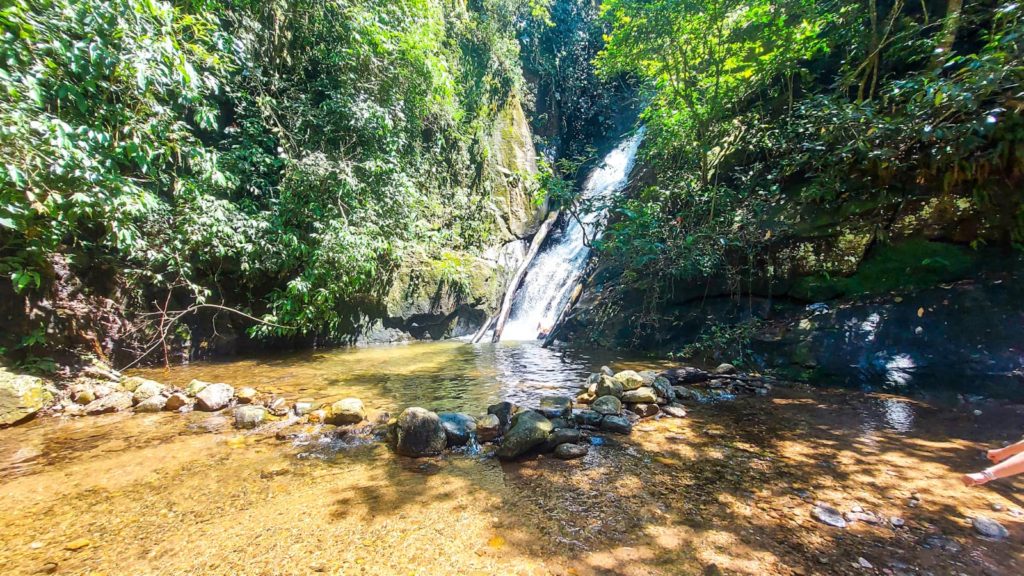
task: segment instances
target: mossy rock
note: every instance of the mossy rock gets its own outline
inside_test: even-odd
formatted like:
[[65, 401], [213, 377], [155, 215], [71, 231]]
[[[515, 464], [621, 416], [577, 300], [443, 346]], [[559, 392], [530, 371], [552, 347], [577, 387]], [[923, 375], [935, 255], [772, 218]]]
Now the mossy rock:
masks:
[[790, 290], [790, 295], [809, 301], [821, 301], [843, 296], [870, 295], [898, 291], [911, 291], [961, 279], [967, 277], [975, 267], [979, 259], [978, 255], [968, 248], [959, 245], [916, 239], [896, 244], [876, 246], [862, 263], [855, 273], [848, 277], [810, 276], [798, 279]]

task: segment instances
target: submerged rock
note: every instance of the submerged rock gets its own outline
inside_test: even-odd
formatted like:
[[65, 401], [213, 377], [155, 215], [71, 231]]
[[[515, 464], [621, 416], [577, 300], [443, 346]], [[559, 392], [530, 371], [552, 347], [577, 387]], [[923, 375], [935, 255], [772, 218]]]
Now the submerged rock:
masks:
[[527, 410], [518, 413], [513, 417], [509, 431], [505, 435], [497, 453], [498, 457], [505, 460], [515, 458], [546, 441], [553, 430], [551, 422], [539, 413], [531, 410]]
[[1009, 535], [1009, 531], [996, 520], [983, 516], [977, 516], [972, 521], [972, 525], [977, 533], [985, 537], [995, 539], [1006, 539]]
[[405, 409], [396, 419], [393, 430], [395, 449], [401, 455], [416, 457], [434, 455], [443, 451], [447, 443], [447, 437], [439, 416], [435, 413], [420, 407], [411, 407]]
[[545, 396], [540, 399], [539, 412], [549, 418], [555, 418], [570, 415], [572, 410], [572, 399], [565, 396]]
[[338, 425], [342, 425], [357, 424], [365, 419], [365, 410], [362, 400], [355, 398], [344, 398], [333, 403], [328, 407], [325, 408], [326, 412], [326, 417], [324, 421], [329, 424]]
[[564, 443], [556, 447], [553, 453], [554, 457], [564, 460], [569, 460], [583, 457], [588, 453], [589, 449], [588, 445]]
[[596, 399], [591, 405], [591, 410], [604, 415], [611, 415], [620, 414], [622, 407], [622, 405], [618, 398], [608, 395], [610, 396], [602, 396]]
[[475, 433], [477, 428], [476, 420], [468, 414], [449, 412], [437, 413], [445, 432], [448, 446], [462, 446], [468, 444]]
[[683, 406], [676, 404], [671, 404], [661, 408], [661, 412], [671, 417], [678, 418], [685, 418], [687, 415], [685, 408]]
[[41, 379], [34, 376], [17, 374], [0, 367], [0, 426], [5, 426], [13, 424], [31, 417], [48, 404], [54, 398]]
[[613, 377], [615, 381], [622, 385], [623, 391], [630, 391], [639, 388], [645, 384], [643, 377], [633, 370], [625, 370], [618, 373]]
[[622, 394], [621, 400], [623, 403], [634, 404], [640, 403], [649, 404], [657, 403], [658, 398], [653, 388], [647, 387], [641, 387], [627, 391]]
[[91, 415], [103, 414], [126, 410], [132, 407], [133, 398], [132, 393], [125, 391], [118, 391], [98, 399], [85, 406], [85, 413]]
[[476, 424], [476, 431], [478, 442], [491, 442], [495, 440], [501, 435], [502, 429], [501, 423], [498, 417], [493, 414], [487, 414], [477, 419]]
[[235, 408], [233, 412], [235, 428], [250, 429], [255, 428], [264, 422], [268, 412], [264, 407], [252, 405], [243, 405]]
[[228, 384], [220, 383], [206, 385], [196, 396], [196, 409], [203, 411], [215, 411], [220, 410], [228, 406], [234, 395], [234, 388]]
[[847, 522], [841, 513], [835, 508], [822, 503], [817, 503], [812, 510], [812, 516], [821, 522], [834, 527], [843, 528], [847, 528]]
[[632, 430], [632, 425], [628, 418], [623, 416], [609, 415], [603, 418], [601, 422], [601, 429], [610, 432], [622, 434], [630, 434]]

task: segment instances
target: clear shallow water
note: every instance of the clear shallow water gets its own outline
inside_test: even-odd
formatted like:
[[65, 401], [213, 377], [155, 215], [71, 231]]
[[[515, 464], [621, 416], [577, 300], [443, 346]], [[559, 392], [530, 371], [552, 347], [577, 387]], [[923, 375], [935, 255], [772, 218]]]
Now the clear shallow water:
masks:
[[[825, 567], [853, 566], [862, 556], [879, 568], [899, 561], [933, 573], [1020, 574], [1024, 561], [1024, 524], [1010, 513], [1021, 505], [1010, 484], [971, 491], [958, 485], [958, 472], [980, 466], [979, 446], [1012, 439], [1024, 426], [1024, 408], [992, 404], [939, 409], [919, 401], [852, 391], [778, 388], [772, 395], [689, 407], [690, 417], [641, 422], [630, 437], [607, 437], [583, 459], [564, 463], [546, 456], [512, 464], [454, 453], [427, 459], [398, 458], [384, 445], [332, 443], [319, 447], [279, 440], [271, 433], [235, 431], [224, 416], [202, 413], [120, 414], [72, 419], [43, 418], [0, 432], [0, 561], [5, 574], [377, 574], [670, 575], [703, 573], [711, 563], [727, 574], [791, 574], [794, 566], [813, 574]], [[410, 404], [478, 413], [495, 400], [510, 398], [530, 406], [543, 393], [574, 392], [586, 374], [606, 362], [618, 368], [657, 368], [656, 364], [583, 351], [543, 349], [531, 342], [473, 346], [459, 341], [304, 353], [142, 372], [147, 376], [176, 385], [198, 377], [295, 397], [361, 397], [371, 410], [394, 411]], [[854, 505], [908, 521], [905, 529], [860, 525], [842, 531], [823, 528], [810, 518], [810, 506], [818, 499], [848, 511]], [[1011, 530], [1011, 540], [996, 545], [976, 539], [964, 518], [979, 514], [992, 515]], [[917, 542], [938, 532], [960, 543], [962, 553], [923, 548]], [[904, 504], [912, 492], [922, 496], [918, 508]]]

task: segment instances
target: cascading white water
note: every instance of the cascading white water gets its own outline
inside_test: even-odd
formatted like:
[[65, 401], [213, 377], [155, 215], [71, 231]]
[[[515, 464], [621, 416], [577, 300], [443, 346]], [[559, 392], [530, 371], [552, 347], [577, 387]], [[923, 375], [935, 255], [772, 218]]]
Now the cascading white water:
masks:
[[509, 320], [502, 334], [502, 340], [535, 340], [542, 329], [550, 329], [570, 297], [577, 279], [581, 275], [590, 251], [584, 240], [584, 234], [591, 239], [600, 237], [606, 218], [608, 200], [626, 184], [643, 136], [643, 128], [622, 142], [604, 158], [603, 162], [592, 170], [585, 181], [580, 197], [583, 205], [598, 206], [595, 210], [586, 214], [579, 214], [582, 224], [571, 216], [565, 219], [566, 224], [561, 230], [553, 232], [547, 241], [548, 245], [531, 264], [513, 303]]

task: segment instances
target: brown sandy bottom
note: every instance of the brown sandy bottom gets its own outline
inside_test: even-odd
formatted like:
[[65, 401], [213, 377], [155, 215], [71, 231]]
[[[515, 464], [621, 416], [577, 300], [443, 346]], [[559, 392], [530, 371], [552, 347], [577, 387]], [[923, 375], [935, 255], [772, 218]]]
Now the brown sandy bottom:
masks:
[[[630, 438], [610, 437], [581, 460], [565, 462], [542, 456], [511, 464], [457, 454], [419, 460], [397, 457], [379, 443], [335, 450], [295, 446], [264, 435], [202, 431], [193, 425], [209, 415], [115, 415], [75, 420], [44, 419], [0, 432], [0, 566], [5, 574], [437, 574], [1024, 574], [1024, 523], [1019, 481], [968, 490], [958, 483], [959, 472], [984, 466], [980, 447], [1014, 439], [1024, 427], [1024, 406], [986, 405], [982, 416], [973, 415], [974, 406], [943, 410], [899, 397], [781, 387], [772, 398], [752, 398], [692, 407], [689, 419], [641, 422]], [[884, 518], [903, 518], [903, 528], [854, 522], [845, 530], [824, 525], [810, 516], [817, 500], [847, 512], [857, 505]], [[975, 533], [969, 519], [977, 514], [996, 519], [1011, 531], [1007, 541], [988, 541]]]

